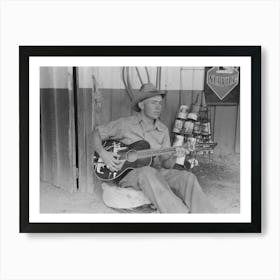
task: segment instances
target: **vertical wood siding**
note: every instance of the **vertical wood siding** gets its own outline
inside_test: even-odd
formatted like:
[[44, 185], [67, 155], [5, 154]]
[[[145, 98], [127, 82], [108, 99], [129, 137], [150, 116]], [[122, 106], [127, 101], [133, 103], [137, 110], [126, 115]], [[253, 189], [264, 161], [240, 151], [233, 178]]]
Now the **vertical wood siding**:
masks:
[[92, 165], [92, 158], [94, 153], [92, 137], [92, 129], [95, 125], [94, 126], [95, 121], [93, 111], [94, 110], [92, 98], [92, 89], [78, 89], [78, 127], [79, 159], [79, 191], [92, 193], [95, 182]]
[[41, 137], [42, 141], [41, 152], [41, 179], [71, 192], [76, 191], [75, 168], [75, 160], [74, 162], [75, 151], [73, 143], [74, 139], [73, 123], [73, 115], [70, 116], [69, 112], [70, 106], [70, 101], [68, 89], [41, 89], [40, 93], [41, 95]]
[[[53, 68], [51, 67], [43, 67], [41, 70], [40, 106], [41, 132], [40, 140], [41, 144], [40, 151], [41, 151], [40, 156], [41, 167], [40, 168], [41, 180], [46, 181], [54, 185], [62, 188], [70, 192], [76, 191], [75, 147], [74, 126], [73, 99], [73, 92], [67, 88], [68, 80], [68, 73], [66, 67]], [[48, 86], [51, 88], [44, 88]]]
[[57, 175], [58, 171], [57, 154], [57, 145], [55, 145], [56, 141], [56, 128], [55, 105], [55, 94], [49, 91], [50, 90], [41, 89], [41, 97], [40, 95], [41, 103], [41, 122], [42, 144], [42, 152], [41, 156], [43, 159], [43, 166], [44, 166], [42, 179], [46, 181], [51, 182], [55, 185], [58, 185], [58, 180]]

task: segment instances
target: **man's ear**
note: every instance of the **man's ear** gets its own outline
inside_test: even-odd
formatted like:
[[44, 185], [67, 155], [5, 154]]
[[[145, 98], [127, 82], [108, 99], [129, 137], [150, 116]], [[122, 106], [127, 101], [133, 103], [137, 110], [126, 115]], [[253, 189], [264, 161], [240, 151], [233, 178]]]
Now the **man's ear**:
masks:
[[142, 101], [138, 103], [138, 106], [142, 111], [144, 107], [144, 103]]

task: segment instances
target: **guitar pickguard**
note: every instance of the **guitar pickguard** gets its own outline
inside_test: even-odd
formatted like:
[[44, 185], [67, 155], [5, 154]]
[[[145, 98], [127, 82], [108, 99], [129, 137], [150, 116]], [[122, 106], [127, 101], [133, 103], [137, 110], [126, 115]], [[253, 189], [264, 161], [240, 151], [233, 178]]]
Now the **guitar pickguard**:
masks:
[[[98, 175], [104, 175], [109, 179], [115, 179], [118, 173], [119, 172], [113, 171], [112, 172], [109, 168], [102, 159], [102, 158], [96, 155], [94, 155], [93, 160], [93, 167], [95, 171]], [[126, 147], [126, 146], [120, 142], [118, 141], [105, 141], [103, 144], [104, 149], [107, 151], [108, 151], [112, 152], [116, 154], [120, 151], [127, 148]]]

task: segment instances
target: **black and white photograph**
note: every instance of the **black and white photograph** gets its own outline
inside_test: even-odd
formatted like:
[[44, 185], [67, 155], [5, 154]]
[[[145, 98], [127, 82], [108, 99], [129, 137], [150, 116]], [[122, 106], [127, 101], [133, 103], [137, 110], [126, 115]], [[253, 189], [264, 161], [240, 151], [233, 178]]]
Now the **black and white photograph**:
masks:
[[[23, 128], [26, 115], [24, 96], [29, 93], [29, 102], [30, 148], [30, 186], [21, 183], [22, 196], [21, 203], [22, 218], [28, 216], [27, 222], [36, 225], [46, 223], [65, 228], [67, 223], [79, 231], [169, 231], [176, 232], [178, 228], [184, 231], [259, 231], [259, 209], [260, 205], [259, 181], [256, 171], [259, 166], [259, 131], [257, 126], [251, 126], [251, 112], [256, 120], [259, 116], [259, 61], [260, 47], [138, 47], [36, 47], [20, 46], [22, 70], [21, 74], [22, 133], [28, 133]], [[24, 144], [22, 140], [22, 158], [26, 160]], [[251, 166], [253, 157], [256, 166]], [[250, 110], [255, 102], [254, 111]], [[45, 230], [52, 231], [49, 226]]]
[[40, 67], [40, 213], [47, 213], [240, 213], [240, 115], [239, 106], [240, 84], [239, 76], [240, 70], [239, 66], [181, 67], [123, 67]]

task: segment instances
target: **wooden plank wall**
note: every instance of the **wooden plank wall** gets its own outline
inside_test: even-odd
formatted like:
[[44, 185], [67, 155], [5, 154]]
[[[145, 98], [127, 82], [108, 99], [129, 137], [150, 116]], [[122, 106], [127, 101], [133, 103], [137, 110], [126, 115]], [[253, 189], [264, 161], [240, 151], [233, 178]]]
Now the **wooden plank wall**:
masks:
[[41, 166], [40, 168], [41, 180], [62, 188], [70, 192], [78, 190], [76, 185], [75, 154], [74, 120], [73, 103], [73, 94], [72, 90], [68, 88], [68, 69], [65, 67], [54, 68], [50, 67], [42, 67], [40, 72], [41, 76], [40, 83], [40, 115], [41, 125], [40, 129], [41, 133], [40, 140], [41, 138], [40, 158]]

